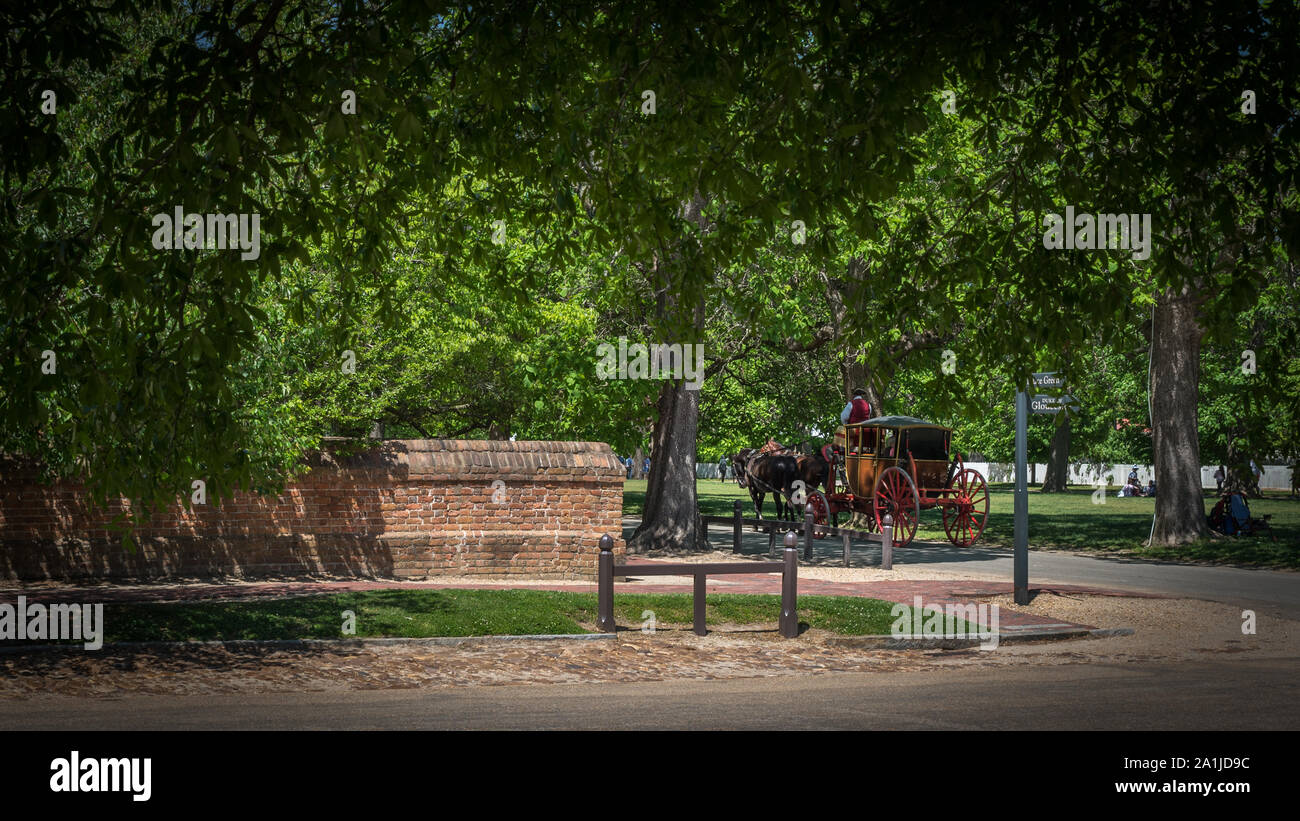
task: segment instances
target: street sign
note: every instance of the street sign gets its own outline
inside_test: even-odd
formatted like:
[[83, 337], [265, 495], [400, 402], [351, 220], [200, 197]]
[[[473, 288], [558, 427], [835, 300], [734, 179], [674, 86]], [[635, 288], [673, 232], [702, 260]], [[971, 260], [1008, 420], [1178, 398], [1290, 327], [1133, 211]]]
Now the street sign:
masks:
[[1046, 389], [1056, 389], [1063, 388], [1065, 383], [1065, 377], [1058, 372], [1046, 372], [1042, 373], [1032, 373], [1032, 380], [1034, 387]]
[[1032, 413], [1038, 413], [1055, 414], [1063, 410], [1077, 413], [1082, 408], [1072, 396], [1057, 397], [1041, 394], [1035, 394], [1030, 403], [1030, 409]]

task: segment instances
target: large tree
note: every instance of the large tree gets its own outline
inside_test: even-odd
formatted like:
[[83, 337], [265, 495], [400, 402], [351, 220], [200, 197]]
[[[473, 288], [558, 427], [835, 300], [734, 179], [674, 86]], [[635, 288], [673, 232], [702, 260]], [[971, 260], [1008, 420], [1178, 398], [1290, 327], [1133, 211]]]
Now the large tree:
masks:
[[[1174, 544], [1194, 540], [1206, 532], [1199, 477], [1198, 388], [1201, 343], [1206, 334], [1232, 325], [1238, 312], [1261, 292], [1269, 271], [1283, 263], [1278, 250], [1300, 251], [1296, 174], [1300, 144], [1294, 134], [1300, 97], [1296, 84], [1300, 59], [1292, 45], [1300, 34], [1300, 16], [1293, 4], [1249, 4], [1227, 8], [1184, 1], [1134, 6], [1125, 14], [1089, 14], [1071, 4], [1039, 7], [1018, 17], [1005, 41], [1000, 22], [970, 19], [973, 53], [989, 55], [990, 72], [964, 72], [992, 145], [1011, 138], [1020, 148], [1023, 163], [1051, 167], [1051, 186], [1028, 190], [1022, 204], [1033, 216], [1016, 240], [1030, 244], [1042, 233], [1042, 217], [1071, 205], [1084, 212], [1151, 214], [1154, 237], [1149, 259], [1119, 260], [1113, 254], [1032, 250], [1019, 263], [1039, 281], [1023, 283], [1020, 310], [1037, 321], [1060, 326], [1044, 340], [1081, 341], [1101, 324], [1123, 329], [1125, 314], [1151, 310], [1151, 381], [1154, 458], [1159, 485], [1153, 543]], [[1104, 277], [1085, 275], [1109, 254], [1112, 258]], [[989, 52], [985, 34], [1007, 47]], [[1004, 122], [1007, 111], [1015, 112], [1012, 130]], [[1062, 138], [1050, 155], [1048, 140]]]
[[[32, 4], [4, 11], [8, 32], [0, 62], [8, 119], [0, 128], [5, 153], [0, 403], [4, 448], [83, 468], [98, 492], [166, 503], [202, 474], [218, 495], [291, 462], [284, 429], [270, 413], [250, 415], [230, 385], [260, 364], [245, 359], [267, 341], [266, 293], [322, 275], [331, 287], [293, 297], [300, 307], [339, 306], [320, 346], [338, 352], [393, 310], [406, 269], [393, 263], [411, 218], [430, 226], [423, 250], [447, 277], [462, 271], [505, 303], [553, 293], [553, 274], [600, 260], [609, 274], [590, 294], [598, 334], [636, 328], [648, 342], [701, 344], [717, 311], [752, 317], [754, 333], [718, 345], [709, 379], [756, 347], [805, 354], [821, 344], [848, 356], [844, 380], [888, 384], [899, 374], [898, 354], [933, 358], [956, 333], [978, 342], [960, 350], [961, 390], [939, 387], [951, 406], [986, 412], [973, 387], [984, 372], [1059, 367], [1098, 333], [1106, 345], [1154, 304], [1153, 371], [1171, 404], [1153, 419], [1160, 484], [1157, 540], [1194, 539], [1204, 524], [1184, 492], [1196, 459], [1196, 346], [1257, 291], [1279, 248], [1296, 249], [1296, 9], [1265, 4], [1224, 10], [1178, 1], [1097, 14], [1087, 3], [991, 10], [920, 1], [853, 5], [729, 2], [686, 13], [677, 5], [358, 4], [308, 0], [242, 1], [99, 11]], [[651, 424], [655, 470], [637, 548], [699, 543], [693, 474], [700, 399], [681, 382], [605, 389], [629, 429]], [[1041, 245], [1042, 217], [1069, 203], [1094, 211], [1152, 212], [1158, 238], [1150, 260], [1049, 251]], [[261, 257], [153, 248], [150, 217], [180, 205], [188, 211], [262, 214]], [[752, 311], [764, 292], [808, 307], [812, 287], [841, 300], [842, 322], [831, 337], [820, 330], [834, 315], [794, 321], [771, 305]], [[41, 90], [49, 84], [68, 101], [92, 89], [110, 117], [66, 131], [90, 106], [41, 115]], [[938, 93], [955, 88], [970, 134], [934, 129]], [[789, 257], [783, 285], [752, 269], [773, 248]], [[951, 139], [961, 161], [933, 163], [924, 136]], [[359, 410], [409, 409], [409, 386]], [[727, 285], [745, 276], [765, 287], [733, 294]], [[58, 374], [40, 372], [45, 349], [58, 354]], [[875, 243], [856, 269], [847, 262], [863, 243]], [[1254, 113], [1239, 112], [1242, 91], [1253, 91]], [[807, 242], [789, 244], [799, 220]]]

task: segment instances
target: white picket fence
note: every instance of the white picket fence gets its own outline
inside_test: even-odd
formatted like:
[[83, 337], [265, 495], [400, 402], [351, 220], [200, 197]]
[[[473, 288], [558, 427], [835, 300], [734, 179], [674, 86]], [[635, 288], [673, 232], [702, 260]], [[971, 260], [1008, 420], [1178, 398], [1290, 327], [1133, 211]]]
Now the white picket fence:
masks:
[[[1115, 464], [1093, 465], [1079, 463], [1070, 465], [1068, 484], [1094, 486], [1103, 481], [1108, 485], [1119, 486], [1125, 482], [1133, 464]], [[1291, 486], [1291, 470], [1288, 466], [1264, 465], [1260, 485], [1261, 489], [1290, 491]], [[978, 470], [991, 483], [1014, 482], [1014, 467], [1013, 463], [966, 462], [966, 466]], [[697, 478], [719, 480], [718, 463], [697, 464]], [[1203, 488], [1212, 489], [1216, 487], [1213, 475], [1218, 466], [1201, 466], [1201, 482]], [[1138, 465], [1139, 482], [1144, 486], [1154, 478], [1154, 467], [1149, 465]], [[1032, 473], [1036, 483], [1040, 484], [1046, 475], [1047, 464], [1037, 463]], [[728, 478], [733, 478], [729, 469]]]
[[[715, 462], [705, 464], [697, 463], [697, 478], [719, 480], [719, 465]], [[733, 470], [729, 467], [727, 472], [728, 480], [734, 478]]]
[[[1118, 486], [1124, 484], [1134, 464], [1108, 464], [1096, 465], [1077, 463], [1070, 466], [1068, 484], [1094, 486], [1101, 482], [1111, 486]], [[1264, 466], [1260, 482], [1261, 489], [1290, 491], [1291, 486], [1291, 469], [1286, 466]], [[1007, 463], [967, 462], [966, 465], [980, 471], [991, 482], [1014, 482], [1014, 464]], [[1201, 483], [1203, 488], [1212, 489], [1217, 487], [1213, 475], [1218, 466], [1201, 466]], [[1144, 486], [1155, 478], [1154, 467], [1150, 465], [1137, 465], [1139, 482]], [[1047, 464], [1036, 463], [1032, 475], [1038, 484], [1046, 477]]]

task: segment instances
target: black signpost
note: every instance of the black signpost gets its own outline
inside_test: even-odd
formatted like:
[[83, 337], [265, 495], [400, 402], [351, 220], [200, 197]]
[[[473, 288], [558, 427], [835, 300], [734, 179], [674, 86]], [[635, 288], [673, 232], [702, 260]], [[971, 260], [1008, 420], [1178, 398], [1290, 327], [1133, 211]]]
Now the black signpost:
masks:
[[1013, 564], [1014, 600], [1018, 605], [1029, 604], [1028, 585], [1027, 520], [1027, 506], [1026, 437], [1028, 397], [1026, 391], [1017, 391], [1016, 409], [1014, 519], [1014, 557]]
[[[1057, 396], [1035, 393], [1031, 400], [1027, 390], [1017, 391], [1016, 404], [1014, 518], [1014, 543], [1013, 578], [1015, 603], [1023, 605], [1029, 603], [1028, 568], [1027, 423], [1028, 412], [1055, 414], [1063, 410], [1076, 413], [1080, 406], [1072, 396]], [[1065, 377], [1055, 372], [1032, 374], [1032, 386], [1036, 389], [1064, 389]]]

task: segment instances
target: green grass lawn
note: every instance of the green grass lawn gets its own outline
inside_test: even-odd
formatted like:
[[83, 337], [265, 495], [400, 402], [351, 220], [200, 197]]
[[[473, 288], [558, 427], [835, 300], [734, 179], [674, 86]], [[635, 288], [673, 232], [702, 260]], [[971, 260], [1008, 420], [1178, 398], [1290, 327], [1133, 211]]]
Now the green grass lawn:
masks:
[[[1150, 498], [1116, 498], [1114, 488], [1109, 491], [1104, 504], [1093, 504], [1093, 489], [1078, 488], [1063, 494], [1030, 491], [1029, 512], [1030, 541], [1033, 547], [1090, 551], [1121, 552], [1162, 560], [1192, 560], [1252, 565], [1300, 568], [1300, 500], [1287, 499], [1276, 493], [1273, 498], [1250, 500], [1251, 516], [1271, 515], [1272, 536], [1220, 537], [1174, 548], [1142, 546], [1150, 535], [1156, 499]], [[984, 537], [985, 542], [1010, 547], [1014, 543], [1013, 491], [1009, 488], [991, 492], [989, 518]], [[1204, 508], [1207, 514], [1218, 500], [1212, 492], [1204, 497]], [[943, 539], [941, 520], [934, 517], [935, 527], [926, 532]]]
[[[259, 601], [107, 604], [104, 611], [105, 641], [173, 641], [328, 638], [343, 638], [344, 610], [355, 613], [355, 637], [420, 637], [591, 633], [597, 617], [596, 594], [527, 590], [394, 590], [320, 595]], [[858, 597], [802, 596], [799, 600], [800, 621], [810, 626], [846, 635], [889, 635], [894, 603]], [[678, 626], [688, 630], [694, 616], [690, 594], [621, 594], [615, 591], [615, 619], [622, 629], [641, 630], [644, 611], [652, 611], [658, 628]], [[707, 623], [711, 625], [751, 625], [778, 622], [781, 597], [774, 595], [721, 594], [707, 596]]]
[[[1217, 538], [1175, 548], [1143, 548], [1151, 529], [1155, 498], [1115, 498], [1116, 487], [1109, 490], [1104, 504], [1092, 504], [1093, 488], [1075, 488], [1064, 494], [1044, 494], [1031, 488], [1029, 506], [1029, 540], [1033, 548], [1125, 553], [1159, 560], [1219, 562], [1258, 566], [1300, 568], [1300, 500], [1288, 499], [1280, 492], [1267, 493], [1265, 499], [1249, 501], [1253, 517], [1271, 514], [1274, 540], [1267, 536]], [[991, 490], [988, 523], [979, 544], [1009, 547], [1013, 545], [1013, 493], [1009, 485], [995, 485]], [[743, 499], [746, 517], [754, 516], [748, 493], [735, 484], [703, 479], [697, 482], [700, 509], [704, 515], [731, 515], [735, 499]], [[922, 510], [918, 539], [945, 540], [940, 510]], [[644, 504], [646, 481], [627, 481], [624, 494], [624, 515], [640, 515]], [[764, 505], [765, 518], [772, 516], [775, 511], [770, 495]], [[1207, 514], [1217, 500], [1211, 492], [1204, 497]]]

